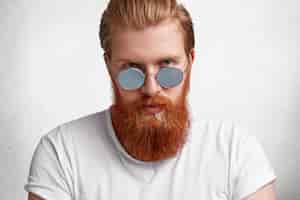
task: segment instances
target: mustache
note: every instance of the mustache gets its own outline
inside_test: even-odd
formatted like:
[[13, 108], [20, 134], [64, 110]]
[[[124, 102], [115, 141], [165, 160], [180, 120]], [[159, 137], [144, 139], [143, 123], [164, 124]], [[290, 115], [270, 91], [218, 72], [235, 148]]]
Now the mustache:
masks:
[[140, 99], [134, 102], [133, 105], [136, 105], [137, 108], [141, 108], [147, 106], [154, 106], [163, 108], [172, 106], [173, 105], [171, 101], [171, 100], [166, 97], [161, 96], [157, 95], [153, 97], [143, 97]]

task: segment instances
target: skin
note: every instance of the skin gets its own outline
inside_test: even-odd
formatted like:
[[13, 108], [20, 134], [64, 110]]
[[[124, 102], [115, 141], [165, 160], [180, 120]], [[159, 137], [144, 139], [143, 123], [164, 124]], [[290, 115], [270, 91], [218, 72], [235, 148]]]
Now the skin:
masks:
[[[148, 28], [142, 30], [122, 29], [122, 31], [116, 31], [112, 37], [112, 53], [110, 57], [106, 55], [105, 60], [113, 83], [120, 95], [121, 100], [124, 105], [129, 104], [145, 95], [150, 97], [158, 94], [169, 99], [175, 104], [179, 100], [182, 93], [183, 85], [183, 81], [177, 86], [173, 88], [163, 89], [157, 82], [154, 75], [158, 72], [160, 66], [167, 64], [174, 66], [183, 70], [190, 70], [194, 59], [194, 52], [193, 48], [188, 56], [187, 56], [184, 50], [184, 40], [183, 35], [177, 23], [170, 21], [165, 21], [159, 25], [147, 27]], [[144, 86], [135, 91], [127, 91], [122, 89], [116, 81], [116, 77], [123, 64], [134, 63], [141, 67], [146, 72], [146, 78]], [[186, 73], [183, 79], [187, 79]]]
[[277, 198], [276, 192], [275, 189], [275, 180], [268, 183], [260, 188], [259, 190], [248, 196], [242, 199], [243, 200], [276, 200]]
[[28, 195], [28, 200], [44, 200], [44, 199], [30, 192]]
[[[167, 21], [157, 25], [148, 27], [142, 30], [122, 29], [122, 32], [118, 31], [113, 34], [112, 45], [112, 52], [111, 56], [105, 55], [105, 61], [108, 67], [109, 73], [115, 88], [119, 92], [121, 100], [124, 105], [129, 104], [140, 98], [144, 95], [151, 96], [158, 94], [168, 98], [175, 103], [179, 101], [183, 88], [183, 82], [176, 87], [167, 89], [162, 88], [156, 81], [153, 75], [157, 73], [161, 64], [163, 64], [171, 57], [176, 57], [176, 66], [184, 70], [186, 68], [191, 68], [194, 61], [194, 52], [193, 48], [187, 56], [184, 50], [183, 34], [174, 21]], [[136, 63], [144, 69], [146, 74], [145, 85], [138, 90], [129, 92], [121, 89], [115, 80], [115, 78], [122, 65], [130, 62]], [[252, 194], [241, 200], [276, 200], [274, 181], [267, 184]], [[31, 200], [43, 200], [43, 199], [29, 192], [28, 199]]]

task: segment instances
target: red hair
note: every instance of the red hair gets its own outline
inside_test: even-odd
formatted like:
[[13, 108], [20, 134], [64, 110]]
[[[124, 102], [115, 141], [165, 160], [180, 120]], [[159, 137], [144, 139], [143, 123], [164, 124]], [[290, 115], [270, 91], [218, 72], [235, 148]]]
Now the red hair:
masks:
[[193, 50], [195, 44], [193, 24], [190, 14], [182, 4], [178, 4], [176, 0], [110, 0], [107, 7], [103, 13], [101, 20], [100, 26], [99, 35], [101, 46], [106, 54], [110, 56], [111, 48], [111, 37], [114, 29], [126, 28], [141, 29], [145, 28], [148, 26], [159, 24], [161, 22], [170, 19], [179, 22], [180, 27], [184, 35], [185, 51], [187, 56], [190, 52], [192, 48]]

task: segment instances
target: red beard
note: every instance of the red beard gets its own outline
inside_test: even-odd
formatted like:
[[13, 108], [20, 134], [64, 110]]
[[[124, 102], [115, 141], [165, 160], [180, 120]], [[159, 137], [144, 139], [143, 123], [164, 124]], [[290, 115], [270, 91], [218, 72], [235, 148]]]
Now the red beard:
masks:
[[[189, 126], [190, 128], [190, 121], [186, 97], [189, 89], [189, 73], [188, 78], [185, 82], [182, 95], [176, 104], [172, 103], [168, 98], [159, 96], [149, 97], [144, 96], [135, 102], [124, 105], [122, 102], [118, 92], [114, 87], [116, 102], [112, 107], [112, 123], [119, 141], [129, 154], [136, 159], [144, 161], [157, 161], [170, 158], [176, 155], [182, 148], [186, 142]], [[163, 109], [159, 117], [157, 117], [153, 114], [146, 113], [143, 107], [145, 104], [150, 105], [148, 104], [160, 105]]]

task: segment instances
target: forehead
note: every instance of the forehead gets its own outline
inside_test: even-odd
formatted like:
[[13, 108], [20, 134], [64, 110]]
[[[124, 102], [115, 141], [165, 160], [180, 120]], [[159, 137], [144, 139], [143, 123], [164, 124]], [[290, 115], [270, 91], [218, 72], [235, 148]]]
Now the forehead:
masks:
[[141, 30], [131, 29], [120, 29], [112, 33], [111, 47], [112, 53], [111, 55], [113, 60], [122, 59], [136, 59], [141, 60], [144, 62], [150, 62], [156, 58], [165, 56], [170, 57], [179, 57], [185, 55], [184, 46], [184, 38], [183, 33], [179, 25], [176, 21], [168, 21], [156, 25], [147, 27]]

